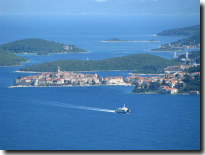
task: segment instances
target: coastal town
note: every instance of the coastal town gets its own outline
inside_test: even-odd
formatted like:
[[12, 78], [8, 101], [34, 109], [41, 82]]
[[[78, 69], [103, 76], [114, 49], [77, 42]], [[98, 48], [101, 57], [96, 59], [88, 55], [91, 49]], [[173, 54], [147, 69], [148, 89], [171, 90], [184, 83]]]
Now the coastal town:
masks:
[[122, 76], [116, 77], [108, 77], [104, 78], [99, 76], [96, 74], [87, 74], [77, 73], [71, 72], [61, 71], [59, 65], [56, 73], [45, 73], [37, 75], [30, 76], [24, 77], [20, 77], [15, 79], [15, 86], [81, 86], [100, 85], [129, 85], [129, 84], [124, 82]]
[[[200, 72], [198, 72], [188, 73], [183, 70], [188, 69], [192, 67], [196, 67], [198, 65], [178, 65], [174, 66], [169, 66], [164, 69], [165, 76], [150, 77], [134, 76], [133, 76], [125, 78], [124, 81], [128, 83], [134, 83], [136, 87], [135, 88], [134, 92], [141, 92], [135, 90], [143, 90], [144, 88], [148, 88], [152, 85], [153, 87], [153, 84], [158, 84], [153, 92], [155, 92], [163, 94], [175, 94], [179, 93], [179, 92], [178, 88], [181, 87], [181, 88], [185, 87], [186, 83], [184, 82], [187, 76], [194, 80], [196, 77], [194, 76], [200, 76]], [[195, 91], [189, 91], [186, 93], [190, 94], [199, 95], [200, 92], [197, 90], [193, 90]], [[146, 91], [143, 92], [146, 93]]]
[[[198, 66], [195, 64], [191, 64], [193, 65], [185, 65], [169, 66], [163, 69], [165, 74], [160, 76], [140, 76], [134, 75], [124, 78], [122, 76], [114, 77], [107, 77], [103, 78], [96, 74], [85, 74], [65, 71], [61, 71], [59, 65], [57, 72], [53, 73], [43, 73], [41, 74], [24, 77], [19, 77], [14, 80], [14, 86], [12, 87], [47, 87], [51, 86], [55, 87], [59, 86], [63, 87], [76, 86], [98, 86], [102, 85], [135, 86], [135, 90], [141, 90], [145, 88], [149, 88], [153, 83], [158, 83], [157, 93], [166, 94], [177, 94], [178, 92], [178, 88], [177, 90], [176, 85], [180, 85], [182, 88], [185, 84], [183, 80], [184, 80], [186, 75], [189, 75], [193, 80], [197, 74], [198, 75], [200, 76], [200, 72], [196, 72], [189, 74], [183, 70]], [[189, 94], [199, 94], [199, 91], [190, 91]]]

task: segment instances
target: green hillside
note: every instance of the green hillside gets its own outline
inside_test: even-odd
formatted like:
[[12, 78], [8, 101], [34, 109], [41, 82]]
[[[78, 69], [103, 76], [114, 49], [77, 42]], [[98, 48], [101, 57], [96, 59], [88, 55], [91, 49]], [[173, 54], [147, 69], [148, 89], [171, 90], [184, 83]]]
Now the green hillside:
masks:
[[20, 57], [15, 54], [12, 53], [4, 50], [0, 49], [0, 66], [10, 66], [21, 65], [22, 62], [26, 62], [27, 60], [26, 58]]
[[29, 39], [21, 40], [9, 43], [1, 45], [0, 48], [1, 48], [10, 52], [17, 53], [36, 53], [40, 55], [46, 55], [50, 53], [58, 53], [67, 52], [65, 53], [74, 52], [88, 52], [84, 50], [76, 47], [73, 45], [69, 45], [69, 48], [66, 49], [64, 44], [58, 43], [51, 41], [49, 41], [41, 39], [37, 39], [31, 38], [33, 39]]
[[200, 25], [194, 25], [196, 26], [191, 26], [182, 28], [174, 29], [163, 31], [157, 34], [157, 35], [162, 36], [189, 36], [185, 38], [177, 41], [161, 45], [160, 47], [156, 49], [152, 49], [151, 51], [175, 51], [184, 50], [184, 48], [200, 48]]
[[60, 66], [61, 70], [64, 71], [102, 71], [107, 70], [105, 71], [112, 70], [134, 70], [138, 72], [139, 73], [161, 73], [166, 66], [169, 66], [178, 64], [178, 62], [171, 60], [166, 59], [156, 56], [148, 54], [135, 54], [137, 55], [132, 55], [107, 59], [101, 60], [96, 61], [96, 60], [67, 60], [62, 60], [51, 62], [35, 65], [19, 69], [22, 71], [28, 71], [49, 72], [56, 72], [58, 66]]
[[191, 36], [184, 39], [183, 39], [173, 42], [161, 45], [160, 47], [156, 49], [152, 49], [151, 51], [177, 51], [184, 50], [184, 48], [200, 48], [200, 34], [196, 34], [196, 35]]

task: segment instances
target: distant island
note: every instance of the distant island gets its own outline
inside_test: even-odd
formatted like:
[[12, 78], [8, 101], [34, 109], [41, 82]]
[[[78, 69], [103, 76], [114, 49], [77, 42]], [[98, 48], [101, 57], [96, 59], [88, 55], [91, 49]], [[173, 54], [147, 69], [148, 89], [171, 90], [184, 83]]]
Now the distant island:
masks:
[[101, 41], [102, 42], [161, 42], [159, 41], [152, 40], [146, 41], [139, 41], [125, 40], [121, 40], [118, 38], [112, 38], [114, 39], [110, 39]]
[[179, 40], [174, 42], [165, 44], [160, 46], [160, 47], [156, 49], [152, 49], [151, 51], [180, 51], [185, 49], [183, 48], [200, 48], [200, 25], [195, 25], [197, 26], [192, 26], [181, 28], [174, 29], [163, 31], [157, 34], [157, 36], [189, 36], [184, 39]]
[[33, 54], [35, 53], [39, 55], [46, 55], [52, 53], [72, 53], [87, 52], [86, 50], [82, 49], [79, 48], [73, 45], [65, 45], [61, 43], [57, 43], [52, 41], [47, 41], [47, 40], [31, 38], [32, 39], [26, 39], [13, 42], [1, 45], [0, 44], [0, 48], [6, 51], [19, 54], [20, 53], [26, 53]]
[[22, 64], [22, 62], [26, 62], [28, 61], [27, 59], [16, 55], [16, 54], [6, 51], [2, 49], [0, 49], [0, 66], [5, 66], [3, 67], [12, 66], [18, 66]]
[[55, 72], [58, 65], [61, 67], [62, 71], [103, 71], [126, 70], [134, 70], [139, 73], [162, 73], [164, 67], [169, 66], [180, 64], [179, 63], [175, 61], [148, 54], [134, 54], [136, 55], [132, 55], [120, 57], [111, 58], [102, 60], [62, 60], [44, 63], [30, 66], [23, 68], [20, 69], [20, 71], [44, 72]]

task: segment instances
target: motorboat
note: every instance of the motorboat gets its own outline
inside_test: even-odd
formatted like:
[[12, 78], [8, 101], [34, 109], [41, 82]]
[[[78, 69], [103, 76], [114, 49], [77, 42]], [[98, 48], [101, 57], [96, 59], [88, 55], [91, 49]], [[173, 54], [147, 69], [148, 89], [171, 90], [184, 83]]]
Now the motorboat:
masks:
[[131, 112], [126, 106], [125, 108], [125, 103], [123, 107], [120, 107], [116, 110], [114, 111], [117, 113], [129, 114]]

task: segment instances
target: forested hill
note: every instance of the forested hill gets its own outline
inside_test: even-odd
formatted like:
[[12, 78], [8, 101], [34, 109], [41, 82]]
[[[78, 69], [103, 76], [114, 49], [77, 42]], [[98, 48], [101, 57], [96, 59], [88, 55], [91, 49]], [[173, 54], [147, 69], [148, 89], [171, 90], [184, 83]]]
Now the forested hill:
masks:
[[186, 36], [199, 35], [200, 33], [200, 25], [196, 25], [194, 26], [190, 26], [181, 28], [177, 28], [163, 31], [157, 34], [157, 35], [162, 36]]
[[194, 25], [196, 26], [191, 26], [187, 27], [174, 29], [163, 31], [157, 34], [157, 35], [162, 36], [187, 36], [186, 38], [173, 42], [161, 45], [158, 49], [152, 49], [152, 51], [173, 51], [184, 50], [184, 48], [200, 48], [200, 25]]
[[120, 57], [111, 58], [102, 60], [72, 60], [62, 60], [51, 62], [35, 65], [24, 68], [21, 68], [20, 71], [27, 71], [48, 72], [55, 72], [57, 71], [57, 67], [60, 66], [61, 70], [64, 71], [98, 71], [119, 70], [135, 70], [139, 73], [161, 73], [166, 66], [170, 66], [178, 64], [178, 62], [171, 60], [166, 59], [156, 56], [148, 54], [134, 54], [136, 55], [132, 55]]
[[0, 48], [1, 48], [7, 51], [14, 53], [36, 53], [40, 55], [46, 55], [50, 53], [60, 53], [65, 52], [63, 53], [76, 52], [87, 52], [87, 51], [76, 47], [73, 45], [65, 46], [64, 44], [58, 43], [51, 41], [44, 40], [42, 39], [37, 39], [33, 38], [31, 39], [26, 39], [13, 42], [1, 45]]
[[28, 61], [26, 58], [20, 57], [13, 53], [6, 51], [2, 49], [0, 49], [0, 66], [10, 66], [21, 65], [22, 62], [24, 62]]

